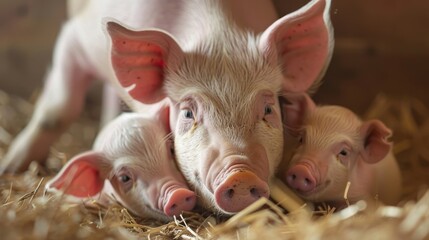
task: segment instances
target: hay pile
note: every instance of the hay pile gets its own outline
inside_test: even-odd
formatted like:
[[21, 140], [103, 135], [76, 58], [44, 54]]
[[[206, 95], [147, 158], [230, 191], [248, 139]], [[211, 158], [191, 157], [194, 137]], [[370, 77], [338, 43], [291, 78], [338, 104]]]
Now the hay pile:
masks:
[[[421, 103], [414, 99], [392, 99], [381, 94], [371, 106], [364, 118], [379, 118], [394, 130], [395, 153], [403, 171], [404, 183], [403, 202], [396, 207], [379, 206], [376, 211], [366, 211], [365, 204], [361, 202], [336, 213], [328, 207], [320, 208], [315, 212], [310, 212], [304, 207], [299, 207], [289, 213], [279, 206], [284, 200], [279, 193], [275, 198], [279, 204], [275, 204], [268, 200], [262, 199], [228, 220], [218, 218], [207, 213], [185, 213], [167, 224], [150, 219], [143, 219], [133, 216], [124, 208], [116, 204], [104, 206], [94, 200], [79, 204], [67, 204], [61, 195], [48, 194], [44, 193], [44, 184], [73, 155], [89, 148], [98, 128], [97, 121], [85, 114], [60, 140], [52, 150], [48, 167], [41, 167], [36, 164], [31, 165], [30, 170], [20, 175], [0, 175], [0, 231], [2, 239], [227, 239], [356, 239], [429, 239], [429, 193], [424, 189], [429, 181], [429, 110]], [[0, 159], [4, 154], [6, 149], [14, 135], [27, 123], [32, 110], [32, 104], [0, 91]]]

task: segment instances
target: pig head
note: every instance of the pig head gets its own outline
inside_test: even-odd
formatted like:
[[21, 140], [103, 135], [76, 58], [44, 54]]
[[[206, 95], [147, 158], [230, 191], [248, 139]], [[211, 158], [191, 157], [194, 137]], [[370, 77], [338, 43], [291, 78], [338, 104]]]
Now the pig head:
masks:
[[245, 31], [234, 24], [216, 3], [210, 2], [205, 10], [201, 8], [201, 14], [212, 20], [211, 24], [202, 29], [208, 31], [202, 36], [197, 34], [199, 41], [194, 41], [193, 45], [180, 46], [170, 33], [153, 29], [137, 31], [127, 29], [114, 21], [107, 22], [107, 29], [112, 41], [111, 62], [119, 81], [132, 97], [144, 103], [155, 103], [163, 99], [170, 101], [170, 127], [174, 134], [175, 150], [178, 165], [188, 182], [195, 188], [201, 205], [218, 213], [229, 214], [235, 213], [243, 209], [259, 198], [269, 196], [269, 181], [281, 159], [283, 146], [283, 129], [278, 96], [284, 92], [303, 92], [318, 84], [329, 62], [333, 46], [332, 31], [329, 18], [330, 0], [313, 0], [301, 9], [278, 20], [260, 35]]
[[81, 154], [75, 157], [66, 164], [58, 175], [46, 185], [48, 190], [61, 191], [79, 200], [86, 199], [99, 199], [105, 201], [107, 196], [111, 196], [134, 213], [140, 216], [166, 220], [171, 216], [179, 214], [183, 211], [190, 211], [196, 203], [196, 196], [188, 188], [185, 180], [175, 165], [171, 150], [173, 146], [163, 125], [158, 120], [145, 118], [137, 114], [123, 114], [105, 127], [97, 137], [93, 150]]
[[[384, 203], [393, 204], [399, 200], [401, 186], [399, 169], [391, 150], [391, 143], [386, 140], [393, 134], [380, 120], [361, 121], [352, 111], [340, 106], [316, 106], [306, 94], [290, 94], [286, 96], [290, 104], [285, 104], [283, 109], [286, 125], [286, 133], [297, 140], [297, 148], [292, 150], [285, 150], [285, 159], [279, 172], [279, 176], [284, 182], [304, 199], [314, 202], [327, 202], [334, 206], [339, 207], [346, 204], [344, 195], [350, 203], [359, 200], [371, 201], [380, 198]], [[346, 186], [349, 181], [351, 185], [347, 193]]]

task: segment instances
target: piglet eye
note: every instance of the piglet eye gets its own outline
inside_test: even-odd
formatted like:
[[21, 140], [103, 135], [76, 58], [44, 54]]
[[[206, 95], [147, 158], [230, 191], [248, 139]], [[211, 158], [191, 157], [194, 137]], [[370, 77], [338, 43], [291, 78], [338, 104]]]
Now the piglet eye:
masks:
[[131, 177], [127, 175], [122, 175], [120, 176], [119, 177], [120, 181], [124, 183], [126, 183], [130, 181], [131, 179]]
[[134, 183], [133, 179], [134, 179], [132, 172], [131, 172], [126, 168], [122, 168], [116, 175], [116, 181], [119, 185], [118, 184], [119, 189], [118, 190], [123, 192], [125, 193], [132, 189]]
[[343, 149], [344, 150], [341, 150], [339, 154], [343, 156], [347, 156], [348, 154], [347, 150]]
[[272, 106], [268, 105], [266, 105], [264, 111], [264, 115], [267, 115], [272, 114], [273, 111]]
[[345, 149], [343, 149], [338, 153], [337, 158], [337, 160], [343, 164], [344, 165], [348, 165], [350, 160], [349, 158], [349, 154], [350, 154], [349, 150]]

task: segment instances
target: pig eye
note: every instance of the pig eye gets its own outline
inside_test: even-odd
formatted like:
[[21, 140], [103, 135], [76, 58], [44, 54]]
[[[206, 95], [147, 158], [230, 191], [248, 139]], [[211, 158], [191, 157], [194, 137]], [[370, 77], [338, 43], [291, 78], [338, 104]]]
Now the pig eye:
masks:
[[121, 182], [125, 183], [131, 180], [130, 176], [126, 175], [122, 175], [118, 178], [120, 178]]
[[264, 111], [264, 115], [268, 115], [272, 114], [273, 111], [272, 106], [268, 105], [266, 105]]
[[344, 165], [348, 165], [350, 152], [346, 149], [342, 149], [338, 154], [337, 156], [337, 160], [343, 164]]
[[344, 149], [340, 151], [339, 155], [343, 156], [347, 156], [348, 155], [348, 151]]
[[126, 192], [132, 188], [133, 184], [133, 177], [130, 171], [126, 169], [121, 169], [117, 174], [117, 180], [121, 185], [121, 189], [125, 192]]
[[194, 115], [192, 111], [189, 109], [185, 109], [181, 111], [183, 111], [183, 117], [185, 117], [187, 119], [194, 119]]

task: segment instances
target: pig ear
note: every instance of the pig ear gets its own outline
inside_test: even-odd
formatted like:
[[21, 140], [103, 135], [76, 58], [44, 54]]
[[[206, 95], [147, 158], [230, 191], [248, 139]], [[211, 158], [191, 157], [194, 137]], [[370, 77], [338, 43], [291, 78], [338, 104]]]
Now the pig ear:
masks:
[[167, 98], [167, 101], [164, 101], [157, 110], [155, 114], [155, 118], [162, 123], [167, 132], [167, 133], [171, 132], [170, 125], [170, 103]]
[[314, 110], [315, 104], [309, 96], [305, 93], [289, 93], [282, 96], [281, 100], [283, 119], [286, 129], [289, 133], [296, 136], [300, 132], [298, 132], [301, 127], [304, 123], [305, 118], [307, 114]]
[[274, 23], [262, 34], [259, 47], [272, 64], [280, 64], [283, 69], [283, 90], [290, 92], [303, 92], [308, 90], [312, 86], [317, 87], [326, 70], [331, 58], [333, 49], [333, 32], [330, 20], [329, 12], [330, 8], [330, 0], [313, 0], [305, 6], [298, 10], [278, 20]]
[[375, 163], [385, 158], [390, 151], [392, 145], [387, 139], [392, 135], [392, 131], [384, 125], [381, 121], [377, 120], [371, 120], [364, 123], [361, 127], [361, 133], [364, 137], [364, 150], [363, 157], [365, 162], [371, 163]]
[[175, 40], [168, 33], [158, 30], [148, 30], [138, 31], [130, 30], [114, 22], [107, 22], [107, 31], [112, 41], [111, 56], [111, 63], [117, 78], [121, 84], [135, 100], [148, 104], [157, 102], [166, 96], [163, 90], [165, 72], [166, 68], [175, 69], [180, 62], [183, 56], [183, 52]]
[[104, 161], [100, 153], [92, 151], [88, 151], [77, 156], [70, 160], [55, 177], [46, 184], [46, 188], [49, 190], [58, 190], [78, 198], [85, 198], [97, 196], [103, 188], [105, 178], [100, 170], [103, 165]]

